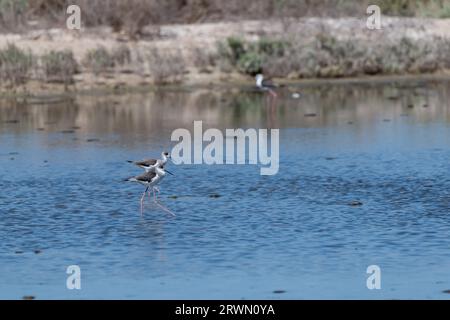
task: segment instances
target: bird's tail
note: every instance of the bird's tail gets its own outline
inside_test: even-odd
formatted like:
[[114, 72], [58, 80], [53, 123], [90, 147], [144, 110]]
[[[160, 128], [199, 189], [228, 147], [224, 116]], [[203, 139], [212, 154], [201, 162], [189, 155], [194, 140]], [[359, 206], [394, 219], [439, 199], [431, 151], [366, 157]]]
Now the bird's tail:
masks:
[[122, 180], [125, 182], [135, 182], [138, 180], [134, 177], [130, 177]]
[[127, 160], [128, 163], [133, 163], [135, 162], [131, 160]]

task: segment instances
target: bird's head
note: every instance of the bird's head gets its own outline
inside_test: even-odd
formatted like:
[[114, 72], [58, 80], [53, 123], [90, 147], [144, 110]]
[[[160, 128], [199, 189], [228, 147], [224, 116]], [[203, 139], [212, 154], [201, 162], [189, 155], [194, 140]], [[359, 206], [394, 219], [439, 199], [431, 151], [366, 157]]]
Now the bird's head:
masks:
[[165, 152], [162, 153], [162, 156], [166, 158], [170, 159], [171, 157], [169, 153], [165, 151]]
[[164, 166], [158, 166], [156, 167], [155, 168], [155, 173], [159, 176], [165, 176], [166, 174], [165, 169], [164, 171]]
[[155, 169], [160, 176], [165, 176], [166, 174], [167, 173], [171, 175], [175, 175], [174, 174], [166, 169], [164, 165], [160, 165], [155, 168]]

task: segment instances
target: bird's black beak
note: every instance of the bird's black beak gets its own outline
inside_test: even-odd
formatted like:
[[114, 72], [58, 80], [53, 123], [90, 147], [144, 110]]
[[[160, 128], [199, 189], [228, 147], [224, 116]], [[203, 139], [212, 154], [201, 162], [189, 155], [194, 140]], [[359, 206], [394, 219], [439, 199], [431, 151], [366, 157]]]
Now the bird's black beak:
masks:
[[175, 175], [169, 171], [165, 169], [164, 171], [170, 174], [171, 175]]

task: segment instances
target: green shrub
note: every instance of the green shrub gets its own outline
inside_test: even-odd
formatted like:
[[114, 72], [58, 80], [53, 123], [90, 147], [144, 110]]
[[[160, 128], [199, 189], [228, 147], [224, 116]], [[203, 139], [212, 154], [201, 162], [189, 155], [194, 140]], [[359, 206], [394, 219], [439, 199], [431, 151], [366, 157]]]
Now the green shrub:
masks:
[[231, 51], [231, 60], [233, 64], [237, 63], [240, 59], [245, 53], [246, 52], [244, 40], [235, 37], [231, 37], [227, 39], [228, 48], [229, 47]]
[[374, 3], [379, 5], [381, 10], [384, 14], [396, 16], [423, 16], [439, 18], [446, 18], [450, 17], [450, 3], [446, 0], [379, 0]]
[[113, 64], [116, 66], [122, 66], [130, 63], [131, 61], [131, 54], [129, 49], [126, 45], [122, 45], [114, 49], [111, 55], [111, 59], [113, 60]]
[[0, 26], [8, 30], [14, 30], [21, 29], [26, 21], [26, 17], [28, 6], [28, 0], [0, 0]]
[[220, 59], [224, 60], [236, 68], [241, 72], [247, 74], [254, 75], [263, 71], [263, 66], [269, 61], [281, 58], [286, 55], [289, 44], [288, 42], [276, 39], [263, 38], [255, 42], [247, 42], [241, 38], [231, 37], [227, 39], [226, 43], [218, 43], [218, 55]]
[[33, 65], [33, 57], [30, 51], [27, 52], [19, 48], [13, 44], [8, 44], [6, 48], [0, 50], [0, 79], [3, 81], [8, 82], [12, 85], [18, 85], [22, 84], [26, 82], [30, 71]]
[[287, 41], [275, 40], [266, 38], [262, 38], [257, 44], [257, 50], [262, 54], [270, 56], [277, 57], [284, 56], [286, 48], [288, 45]]
[[96, 75], [103, 73], [109, 72], [115, 67], [122, 66], [131, 63], [131, 53], [129, 49], [125, 44], [114, 49], [110, 53], [104, 46], [100, 46], [87, 52], [83, 60], [83, 64], [89, 69]]
[[251, 51], [253, 52], [248, 52], [241, 56], [238, 62], [238, 68], [241, 72], [252, 75], [255, 75], [262, 72], [263, 58], [261, 54]]
[[414, 16], [417, 8], [417, 1], [413, 0], [381, 0], [379, 4], [381, 11], [385, 14], [391, 15], [410, 16]]
[[62, 82], [67, 86], [68, 84], [73, 83], [73, 77], [78, 71], [78, 64], [74, 58], [72, 51], [68, 50], [63, 51], [51, 51], [41, 57], [42, 64], [45, 78], [47, 82]]
[[446, 4], [441, 11], [439, 15], [439, 18], [450, 18], [450, 4]]
[[105, 72], [109, 71], [110, 69], [114, 67], [114, 60], [111, 54], [103, 47], [101, 46], [95, 49], [89, 50], [83, 60], [83, 64], [88, 68], [96, 75]]

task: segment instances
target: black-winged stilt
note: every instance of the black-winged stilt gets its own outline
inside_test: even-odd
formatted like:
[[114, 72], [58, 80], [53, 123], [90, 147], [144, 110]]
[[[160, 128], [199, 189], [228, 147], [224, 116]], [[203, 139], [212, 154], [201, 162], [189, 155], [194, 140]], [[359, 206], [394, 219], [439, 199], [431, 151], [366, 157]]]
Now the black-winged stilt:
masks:
[[265, 80], [263, 75], [261, 74], [257, 74], [255, 78], [256, 80], [256, 85], [260, 90], [268, 92], [272, 97], [276, 98], [277, 96], [277, 94], [273, 89], [277, 87], [277, 85], [273, 83], [273, 82], [269, 80]]
[[143, 169], [147, 172], [155, 172], [155, 168], [158, 166], [164, 166], [171, 157], [170, 156], [168, 152], [162, 152], [161, 157], [161, 159], [147, 159], [139, 161], [134, 161], [128, 160], [129, 163], [132, 163], [138, 166]]
[[[153, 199], [154, 203], [165, 211], [174, 216], [176, 215], [165, 207], [161, 205], [158, 201], [155, 191], [159, 194], [160, 192], [159, 188], [155, 186], [160, 183], [167, 173], [173, 175], [172, 173], [164, 169], [164, 165], [157, 165], [153, 168], [154, 172], [150, 172], [146, 171], [146, 172], [140, 175], [126, 179], [124, 180], [131, 182], [137, 182], [147, 187], [146, 188], [142, 196], [140, 201], [141, 205], [141, 214], [143, 214], [143, 205], [146, 192], [151, 188], [153, 195]], [[150, 191], [148, 194], [150, 198]]]

